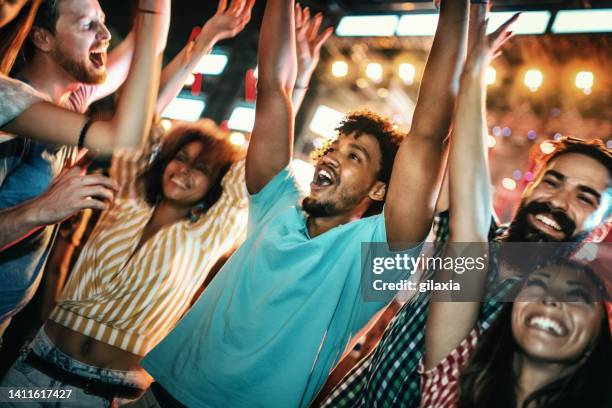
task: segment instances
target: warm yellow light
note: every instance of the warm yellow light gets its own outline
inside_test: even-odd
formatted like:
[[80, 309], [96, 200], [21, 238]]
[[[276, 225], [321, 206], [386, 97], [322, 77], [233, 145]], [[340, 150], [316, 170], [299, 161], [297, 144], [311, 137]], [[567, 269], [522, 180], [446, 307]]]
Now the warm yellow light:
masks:
[[399, 65], [398, 70], [398, 75], [399, 77], [405, 84], [410, 85], [414, 82], [415, 77], [416, 73], [416, 69], [414, 65], [409, 63], [403, 63]]
[[187, 86], [192, 86], [195, 82], [195, 75], [193, 73], [189, 74], [189, 75], [185, 81], [184, 85]]
[[166, 119], [162, 119], [160, 122], [161, 127], [163, 128], [166, 133], [172, 127], [172, 123], [170, 120]]
[[494, 137], [490, 135], [488, 137], [488, 146], [489, 148], [493, 148], [495, 147], [497, 142], [495, 137]]
[[545, 154], [549, 154], [555, 151], [555, 147], [551, 142], [547, 141], [540, 143], [540, 150]]
[[366, 70], [366, 76], [372, 80], [372, 81], [377, 83], [382, 81], [383, 73], [383, 69], [382, 65], [378, 63], [372, 62], [367, 65]]
[[229, 139], [230, 143], [231, 143], [237, 146], [243, 146], [246, 142], [246, 138], [244, 134], [240, 132], [234, 132], [230, 134]]
[[335, 61], [332, 65], [332, 75], [335, 77], [340, 78], [345, 77], [348, 73], [348, 64], [344, 61]]
[[516, 184], [515, 180], [514, 180], [510, 178], [504, 178], [502, 181], [502, 183], [503, 187], [509, 190], [513, 190], [516, 189], [517, 184]]
[[594, 82], [594, 76], [592, 72], [588, 71], [582, 71], [577, 74], [575, 82], [576, 87], [583, 90], [585, 93], [589, 94], [593, 86]]
[[496, 70], [492, 67], [488, 67], [486, 71], [485, 78], [485, 80], [487, 85], [491, 85], [495, 84], [496, 80]]
[[531, 69], [533, 70], [529, 70], [525, 73], [524, 80], [525, 85], [533, 92], [537, 91], [543, 82], [543, 75], [541, 71], [536, 69]]

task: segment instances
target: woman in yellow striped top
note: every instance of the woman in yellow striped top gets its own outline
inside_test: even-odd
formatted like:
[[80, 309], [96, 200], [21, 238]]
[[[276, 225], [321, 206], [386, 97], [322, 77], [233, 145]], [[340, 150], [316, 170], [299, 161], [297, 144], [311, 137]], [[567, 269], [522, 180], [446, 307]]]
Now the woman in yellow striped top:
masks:
[[[142, 357], [170, 331], [185, 311], [217, 259], [234, 246], [246, 230], [247, 202], [242, 155], [212, 123], [201, 121], [176, 125], [154, 155], [152, 147], [139, 152], [115, 152], [110, 175], [122, 186], [112, 206], [104, 212], [77, 261], [58, 304], [49, 319], [29, 347], [29, 353], [14, 364], [2, 381], [2, 386], [49, 386], [70, 389], [81, 406], [106, 407], [117, 402], [135, 399], [147, 388], [151, 380], [139, 364]], [[254, 0], [220, 0], [217, 14], [204, 25], [200, 34], [165, 68], [158, 101], [158, 112], [178, 93], [187, 76], [218, 40], [235, 36], [249, 21]]]

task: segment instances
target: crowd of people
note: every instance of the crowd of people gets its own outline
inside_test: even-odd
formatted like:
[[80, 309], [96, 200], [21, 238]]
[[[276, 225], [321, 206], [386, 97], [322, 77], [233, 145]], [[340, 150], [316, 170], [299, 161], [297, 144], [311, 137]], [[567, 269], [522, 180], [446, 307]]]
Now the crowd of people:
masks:
[[[608, 307], [612, 278], [603, 241], [612, 223], [612, 153], [602, 141], [567, 138], [551, 142], [556, 149], [541, 159], [512, 222], [499, 226], [493, 211], [487, 139], [485, 71], [511, 37], [516, 15], [487, 35], [489, 2], [480, 0], [443, 0], [437, 3], [440, 14], [408, 134], [404, 134], [388, 119], [370, 110], [354, 110], [338, 124], [336, 137], [314, 154], [315, 171], [308, 195], [300, 190], [292, 166], [295, 119], [332, 28], [322, 28], [323, 18], [291, 0], [267, 0], [260, 31], [255, 123], [246, 153], [228, 141], [227, 133], [209, 120], [175, 124], [166, 132], [158, 124], [159, 115], [181, 90], [190, 73], [217, 42], [238, 35], [250, 20], [255, 0], [220, 0], [216, 11], [199, 32], [164, 68], [160, 67], [170, 25], [171, 0], [136, 0], [133, 27], [126, 39], [107, 54], [111, 36], [98, 0], [24, 0], [0, 3], [0, 131], [0, 218], [0, 337], [10, 329], [11, 319], [30, 302], [41, 284], [50, 285], [51, 305], [35, 335], [21, 339], [23, 346], [0, 381], [3, 390], [52, 389], [71, 390], [71, 400], [26, 401], [36, 406], [132, 407], [522, 407], [612, 407], [612, 310]], [[470, 293], [458, 303], [441, 289], [407, 295], [388, 290], [369, 300], [363, 272], [372, 252], [415, 259], [429, 249], [426, 242], [433, 242], [432, 253], [451, 260], [474, 252], [490, 254], [486, 267], [465, 272], [446, 267], [395, 270], [391, 278], [462, 284]], [[54, 246], [61, 222], [85, 210], [97, 212], [77, 256], [68, 255], [68, 276], [52, 282], [43, 279], [50, 254], [64, 247]], [[88, 113], [91, 103], [112, 94], [117, 93], [113, 114], [103, 120]], [[107, 175], [86, 172], [93, 155], [112, 157]], [[373, 339], [364, 358], [353, 359], [354, 340], [367, 332]], [[522, 243], [521, 263], [501, 245]], [[586, 243], [595, 244], [595, 257], [578, 257]], [[0, 403], [18, 407], [25, 402], [12, 394]]]

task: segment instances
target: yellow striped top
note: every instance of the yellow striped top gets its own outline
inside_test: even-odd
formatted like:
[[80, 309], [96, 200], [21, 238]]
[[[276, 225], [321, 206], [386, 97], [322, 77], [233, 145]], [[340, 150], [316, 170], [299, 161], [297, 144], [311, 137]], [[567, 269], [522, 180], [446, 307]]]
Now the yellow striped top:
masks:
[[153, 210], [145, 201], [135, 182], [136, 176], [146, 163], [145, 154], [115, 154], [110, 175], [117, 180], [122, 188], [112, 207], [103, 214], [75, 265], [58, 304], [50, 316], [52, 320], [75, 331], [142, 357], [167, 335], [187, 309], [194, 294], [201, 285], [217, 259], [235, 245], [244, 235], [247, 223], [247, 195], [244, 179], [244, 160], [234, 165], [222, 180], [223, 192], [219, 200], [195, 223], [184, 220], [163, 228], [152, 237], [130, 258], [151, 215]]

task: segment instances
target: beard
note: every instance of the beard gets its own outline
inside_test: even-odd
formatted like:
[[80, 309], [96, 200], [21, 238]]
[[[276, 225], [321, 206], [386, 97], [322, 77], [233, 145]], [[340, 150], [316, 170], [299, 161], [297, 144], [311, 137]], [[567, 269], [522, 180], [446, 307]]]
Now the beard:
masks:
[[[553, 208], [550, 204], [543, 202], [533, 202], [526, 205], [522, 204], [510, 225], [509, 229], [504, 241], [509, 242], [563, 242], [574, 241], [583, 238], [582, 233], [579, 237], [574, 237], [576, 226], [575, 222], [564, 212]], [[528, 219], [529, 216], [535, 216], [539, 214], [544, 214], [552, 218], [559, 226], [564, 237], [559, 239], [545, 233], [531, 225]]]
[[305, 197], [302, 202], [302, 209], [311, 217], [325, 217], [333, 215], [337, 212], [335, 205], [329, 202], [319, 202], [309, 197]]
[[54, 61], [63, 69], [77, 81], [84, 84], [95, 85], [103, 83], [106, 79], [107, 74], [105, 70], [99, 72], [88, 69], [87, 62], [82, 61], [78, 61], [68, 56], [61, 48], [57, 47], [54, 52]]
[[318, 201], [310, 197], [304, 198], [302, 202], [302, 208], [310, 217], [325, 217], [332, 216], [352, 211], [367, 197], [367, 191], [364, 193], [358, 193], [354, 192], [349, 196], [346, 191], [341, 189], [340, 191], [339, 198], [333, 201], [328, 199], [327, 201]]
[[[564, 212], [553, 208], [550, 204], [542, 202], [534, 202], [527, 204], [521, 204], [517, 213], [510, 225], [509, 229], [502, 241], [516, 244], [499, 244], [498, 255], [500, 262], [504, 263], [525, 275], [531, 272], [539, 265], [543, 265], [552, 259], [560, 259], [571, 255], [588, 235], [588, 233], [582, 233], [575, 235], [576, 225]], [[528, 217], [537, 215], [542, 214], [553, 219], [559, 226], [564, 236], [560, 239], [549, 235], [539, 230], [530, 224]], [[517, 243], [531, 243], [521, 245]]]

